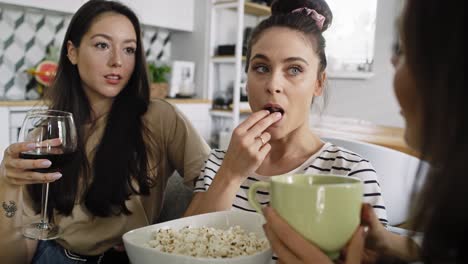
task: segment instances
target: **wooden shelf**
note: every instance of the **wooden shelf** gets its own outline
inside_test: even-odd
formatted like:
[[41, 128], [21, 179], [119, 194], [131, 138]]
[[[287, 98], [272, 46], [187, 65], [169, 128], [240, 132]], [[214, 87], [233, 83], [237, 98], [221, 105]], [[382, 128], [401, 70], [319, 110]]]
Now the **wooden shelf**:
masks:
[[[246, 1], [244, 4], [244, 13], [247, 14], [257, 16], [269, 16], [271, 15], [271, 11], [270, 7], [263, 5]], [[226, 8], [235, 9], [237, 6], [237, 1], [229, 0], [225, 1], [219, 1], [215, 3], [215, 7], [220, 8]]]
[[[213, 56], [212, 58], [212, 62], [215, 63], [235, 63], [236, 61], [236, 60], [235, 56]], [[244, 56], [242, 56], [242, 61], [244, 62], [246, 61], [246, 57]]]
[[248, 14], [258, 16], [269, 16], [271, 15], [271, 11], [270, 7], [263, 5], [258, 4], [256, 3], [246, 2], [244, 5], [245, 13]]

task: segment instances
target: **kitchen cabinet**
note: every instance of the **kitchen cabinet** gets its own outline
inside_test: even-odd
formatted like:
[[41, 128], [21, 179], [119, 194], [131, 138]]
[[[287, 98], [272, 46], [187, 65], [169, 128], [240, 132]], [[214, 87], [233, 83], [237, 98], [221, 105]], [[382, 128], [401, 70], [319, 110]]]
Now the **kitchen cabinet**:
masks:
[[0, 107], [0, 120], [1, 124], [0, 129], [0, 160], [3, 159], [4, 149], [8, 146], [10, 141], [9, 140], [10, 137], [9, 132], [9, 112], [8, 108], [4, 107]]
[[33, 107], [37, 109], [46, 108], [42, 106], [35, 101], [34, 103], [25, 101], [19, 102], [5, 102], [0, 102], [0, 123], [2, 124], [0, 127], [0, 162], [3, 158], [3, 155], [6, 148], [12, 143], [16, 142], [18, 137], [20, 128], [28, 110], [32, 109]]
[[74, 0], [70, 1], [58, 0], [45, 0], [47, 1], [41, 0], [0, 0], [0, 3], [4, 3], [22, 6], [32, 7], [50, 10], [68, 13], [74, 13], [83, 3], [88, 0]]
[[121, 0], [121, 2], [132, 8], [140, 18], [142, 24], [184, 31], [193, 31], [194, 17], [194, 4], [195, 0], [169, 0], [171, 1], [163, 0]]
[[[191, 100], [185, 100], [189, 103], [175, 103], [176, 107], [183, 113], [202, 137], [208, 142], [211, 134], [211, 121], [209, 113], [211, 106], [211, 102], [207, 100], [199, 100], [203, 103], [190, 103]], [[178, 99], [173, 101], [179, 101]]]
[[[3, 158], [4, 150], [12, 143], [16, 142], [17, 140], [20, 128], [28, 110], [35, 108], [46, 108], [37, 101], [21, 101], [17, 102], [11, 101], [0, 101], [0, 162]], [[204, 139], [207, 140], [210, 138], [211, 128], [211, 121], [209, 113], [211, 105], [211, 102], [207, 100], [179, 100], [167, 100], [176, 106], [187, 118]]]
[[[145, 25], [183, 31], [193, 31], [194, 19], [194, 0], [173, 0], [169, 1], [165, 0], [119, 0], [123, 3], [132, 8], [139, 18], [141, 23]], [[22, 6], [31, 7], [62, 12], [69, 13], [73, 13], [83, 4], [88, 0], [68, 0], [70, 1], [58, 0], [0, 0], [0, 3], [4, 3]]]

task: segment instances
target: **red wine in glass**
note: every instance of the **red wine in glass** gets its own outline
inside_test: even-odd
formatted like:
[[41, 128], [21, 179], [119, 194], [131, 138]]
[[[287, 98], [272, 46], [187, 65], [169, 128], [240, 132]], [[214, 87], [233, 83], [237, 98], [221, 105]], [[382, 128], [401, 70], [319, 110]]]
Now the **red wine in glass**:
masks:
[[47, 168], [36, 169], [32, 170], [36, 172], [46, 173], [61, 172], [64, 165], [73, 160], [74, 156], [77, 153], [73, 152], [71, 152], [59, 154], [52, 153], [54, 154], [40, 152], [38, 153], [34, 151], [27, 151], [29, 152], [24, 152], [20, 153], [20, 158], [25, 159], [46, 159], [52, 162], [51, 166]]
[[[73, 160], [77, 149], [77, 134], [72, 114], [68, 112], [53, 110], [34, 110], [29, 112], [26, 116], [19, 134], [19, 142], [35, 143], [36, 148], [29, 151], [20, 153], [19, 157], [22, 159], [45, 159], [51, 161], [51, 166], [47, 168], [40, 168], [32, 170], [41, 173], [46, 173], [61, 172], [65, 165]], [[48, 201], [49, 183], [42, 183], [41, 208], [41, 218], [40, 222], [25, 225], [22, 230], [25, 237], [38, 240], [48, 240], [57, 238], [60, 234], [59, 228], [53, 223], [49, 222], [47, 210], [48, 210]]]

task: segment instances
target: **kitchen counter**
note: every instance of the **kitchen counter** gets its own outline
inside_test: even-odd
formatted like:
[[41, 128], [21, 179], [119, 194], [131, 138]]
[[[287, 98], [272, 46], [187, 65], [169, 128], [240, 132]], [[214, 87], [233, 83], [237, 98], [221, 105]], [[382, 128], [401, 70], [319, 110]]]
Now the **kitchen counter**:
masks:
[[[7, 101], [9, 100], [1, 101], [0, 99], [0, 107], [7, 106], [5, 107], [16, 106], [33, 106], [44, 105], [43, 101], [41, 100], [26, 100], [12, 101], [14, 100]], [[165, 100], [173, 104], [211, 104], [211, 100], [203, 99], [167, 99]]]
[[17, 101], [9, 100], [11, 101], [5, 100], [7, 101], [0, 101], [0, 107], [10, 107], [29, 106], [37, 106], [44, 105], [43, 101], [39, 100], [21, 100]]
[[[311, 124], [312, 128], [319, 136], [328, 137], [337, 137], [366, 142], [394, 149], [417, 157], [418, 155], [415, 151], [408, 147], [404, 139], [404, 128], [377, 125], [367, 121], [350, 118], [327, 116], [320, 118], [311, 118]], [[188, 105], [205, 105], [208, 110], [211, 106], [211, 101], [206, 99], [165, 99], [170, 103], [178, 105], [180, 108], [185, 110], [186, 114], [198, 115], [208, 115], [205, 117], [196, 117], [199, 118], [207, 118], [206, 122], [210, 122], [208, 112], [198, 112], [191, 109]], [[0, 107], [30, 107], [43, 105], [43, 101], [37, 100], [25, 100], [23, 101], [0, 101]], [[204, 134], [209, 135], [208, 129]], [[188, 110], [184, 108], [189, 107]]]
[[313, 119], [311, 123], [313, 129], [320, 137], [334, 137], [366, 142], [382, 146], [400, 151], [416, 157], [418, 157], [418, 153], [409, 147], [404, 140], [404, 128], [380, 125], [375, 124], [367, 121], [349, 118], [333, 117], [328, 116], [318, 119]]
[[[320, 137], [332, 137], [348, 139], [370, 143], [382, 146], [403, 152], [413, 156], [418, 157], [418, 153], [410, 148], [406, 143], [404, 139], [404, 128], [398, 127], [379, 125], [367, 121], [354, 118], [332, 116], [326, 115], [320, 116], [312, 115], [310, 121], [312, 130]], [[231, 110], [214, 109], [216, 110], [211, 110], [211, 114], [223, 116], [224, 113], [230, 113]], [[252, 111], [246, 106], [241, 106], [240, 114], [249, 115]]]
[[[2, 158], [4, 149], [9, 145], [17, 141], [20, 128], [27, 112], [28, 111], [33, 108], [45, 108], [45, 101], [41, 100], [5, 101], [0, 100], [0, 121], [2, 125], [0, 127], [0, 161]], [[211, 134], [211, 117], [208, 110], [211, 108], [211, 101], [203, 99], [168, 99], [167, 101], [176, 106], [186, 117], [205, 140], [209, 141]]]

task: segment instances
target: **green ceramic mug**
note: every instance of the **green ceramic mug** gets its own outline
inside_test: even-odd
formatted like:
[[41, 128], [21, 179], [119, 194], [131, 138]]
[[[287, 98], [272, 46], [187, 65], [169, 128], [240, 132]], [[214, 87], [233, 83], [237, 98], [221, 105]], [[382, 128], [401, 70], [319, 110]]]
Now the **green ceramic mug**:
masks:
[[363, 190], [361, 181], [350, 177], [326, 175], [309, 175], [296, 174], [288, 175], [273, 176], [270, 182], [256, 182], [250, 188], [248, 194], [249, 203], [261, 214], [261, 206], [256, 199], [256, 192], [258, 188], [264, 188], [270, 190], [270, 205], [298, 232], [317, 246], [332, 259], [336, 259], [339, 255], [340, 251], [352, 236], [359, 224]]

